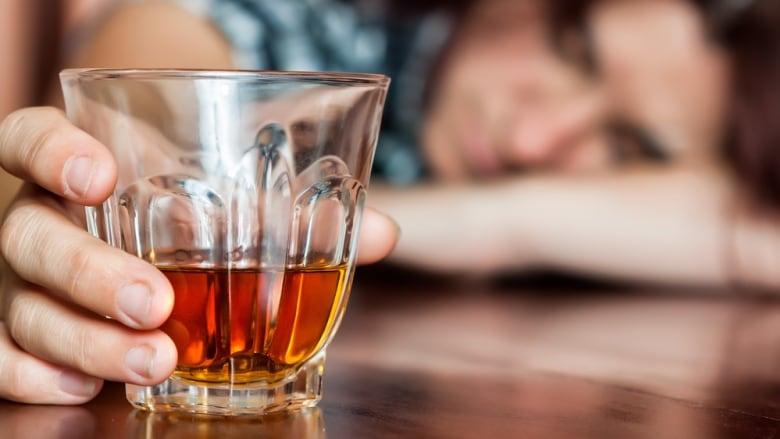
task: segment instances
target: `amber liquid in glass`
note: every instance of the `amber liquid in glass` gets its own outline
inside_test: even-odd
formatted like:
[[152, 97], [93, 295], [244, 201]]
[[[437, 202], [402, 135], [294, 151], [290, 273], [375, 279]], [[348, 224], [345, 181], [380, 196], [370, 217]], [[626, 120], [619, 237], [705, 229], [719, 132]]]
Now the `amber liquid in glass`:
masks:
[[174, 375], [186, 380], [215, 383], [244, 383], [262, 381], [272, 382], [284, 379], [318, 351], [325, 342], [344, 303], [346, 266], [312, 269], [290, 269], [283, 271], [262, 271], [255, 269], [195, 268], [159, 267], [172, 284], [176, 296], [172, 313], [162, 328], [175, 342], [178, 352], [178, 363]]

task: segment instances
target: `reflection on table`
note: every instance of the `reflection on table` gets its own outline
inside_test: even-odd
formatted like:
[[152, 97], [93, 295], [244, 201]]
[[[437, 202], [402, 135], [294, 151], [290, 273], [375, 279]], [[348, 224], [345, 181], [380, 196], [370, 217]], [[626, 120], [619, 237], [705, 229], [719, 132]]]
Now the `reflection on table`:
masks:
[[328, 352], [324, 396], [319, 408], [292, 415], [238, 420], [134, 412], [124, 399], [122, 384], [108, 383], [98, 399], [79, 407], [29, 406], [0, 402], [0, 436], [12, 438], [74, 437], [191, 438], [271, 437], [276, 438], [402, 438], [563, 437], [718, 438], [771, 437], [780, 431], [780, 304], [723, 291], [661, 290], [611, 286], [569, 279], [516, 279], [500, 282], [422, 277], [412, 273], [363, 268], [359, 270], [346, 318]]

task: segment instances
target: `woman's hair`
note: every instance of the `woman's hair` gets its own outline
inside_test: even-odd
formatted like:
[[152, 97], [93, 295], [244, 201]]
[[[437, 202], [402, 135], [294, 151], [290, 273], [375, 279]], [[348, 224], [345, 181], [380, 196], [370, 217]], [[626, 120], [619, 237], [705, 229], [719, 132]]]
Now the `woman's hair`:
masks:
[[729, 51], [733, 67], [731, 136], [725, 150], [753, 196], [759, 201], [780, 207], [780, 3], [776, 0], [695, 0], [708, 19], [713, 37]]
[[[724, 145], [724, 152], [754, 201], [780, 208], [780, 0], [689, 0], [699, 8], [705, 18], [714, 41], [728, 51], [732, 65], [732, 83], [728, 137]], [[586, 19], [588, 8], [599, 0], [580, 0], [570, 1], [560, 0], [552, 3], [551, 18], [555, 30], [554, 39], [567, 55], [576, 57], [594, 68], [598, 66], [592, 60], [593, 52], [587, 49], [589, 40]], [[578, 39], [568, 38], [573, 33], [579, 35]], [[572, 40], [581, 42], [578, 44], [569, 44]]]

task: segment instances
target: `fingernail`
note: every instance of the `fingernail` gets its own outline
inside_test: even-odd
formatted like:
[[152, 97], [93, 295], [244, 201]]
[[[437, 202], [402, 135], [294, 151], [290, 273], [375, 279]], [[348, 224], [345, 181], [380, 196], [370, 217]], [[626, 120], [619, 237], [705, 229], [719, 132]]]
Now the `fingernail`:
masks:
[[134, 283], [125, 286], [118, 292], [117, 302], [119, 309], [131, 322], [127, 322], [139, 327], [143, 326], [150, 313], [152, 302], [152, 293], [147, 285], [140, 283]]
[[74, 194], [80, 196], [84, 196], [88, 191], [96, 170], [95, 162], [89, 157], [80, 156], [71, 158], [66, 162], [64, 169], [66, 191], [72, 192]]
[[95, 378], [89, 377], [71, 370], [67, 370], [62, 372], [59, 378], [59, 386], [61, 390], [72, 395], [79, 396], [93, 396], [98, 388], [99, 380]]
[[126, 354], [124, 360], [127, 367], [140, 376], [146, 378], [151, 378], [156, 354], [156, 349], [149, 345], [143, 345], [130, 349]]

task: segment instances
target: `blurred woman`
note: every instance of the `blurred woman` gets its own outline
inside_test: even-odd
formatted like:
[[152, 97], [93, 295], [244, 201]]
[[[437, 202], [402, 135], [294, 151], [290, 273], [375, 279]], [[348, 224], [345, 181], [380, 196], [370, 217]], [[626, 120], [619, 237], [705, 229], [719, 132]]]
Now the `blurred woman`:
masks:
[[698, 286], [740, 286], [775, 290], [780, 287], [780, 259], [773, 255], [779, 239], [775, 209], [778, 203], [778, 125], [773, 121], [780, 108], [777, 74], [780, 13], [774, 2], [608, 0], [556, 3], [545, 24], [553, 39], [528, 39], [529, 27], [514, 27], [509, 2], [481, 2], [481, 13], [467, 15], [466, 30], [450, 49], [426, 116], [423, 145], [438, 181], [404, 193], [373, 191], [373, 200], [398, 220], [405, 234], [390, 259], [399, 263], [453, 272], [491, 273], [544, 268], [632, 282], [669, 283]]

